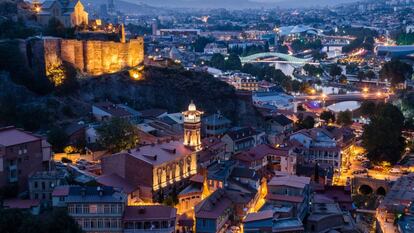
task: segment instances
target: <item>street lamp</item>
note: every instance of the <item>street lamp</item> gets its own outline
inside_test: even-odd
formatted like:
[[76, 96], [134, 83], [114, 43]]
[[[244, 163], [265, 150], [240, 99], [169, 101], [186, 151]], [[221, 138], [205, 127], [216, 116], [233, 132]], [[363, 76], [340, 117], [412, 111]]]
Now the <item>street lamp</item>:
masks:
[[368, 87], [364, 87], [363, 90], [364, 93], [367, 93], [369, 91]]

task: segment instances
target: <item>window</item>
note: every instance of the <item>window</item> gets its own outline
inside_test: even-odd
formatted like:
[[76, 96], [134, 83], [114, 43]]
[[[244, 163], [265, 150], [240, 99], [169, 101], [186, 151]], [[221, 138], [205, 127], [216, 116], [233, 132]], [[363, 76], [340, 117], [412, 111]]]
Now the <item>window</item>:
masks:
[[42, 193], [42, 198], [43, 200], [47, 198], [46, 197], [45, 193]]
[[107, 204], [105, 204], [104, 207], [104, 213], [110, 213], [110, 206]]
[[98, 212], [98, 209], [96, 204], [92, 204], [90, 205], [89, 206], [89, 213], [94, 214]]
[[34, 183], [34, 188], [38, 188], [38, 182], [36, 180]]
[[[68, 212], [70, 213], [74, 213], [75, 211], [74, 205], [69, 205], [68, 208]], [[61, 196], [60, 198], [62, 198]]]
[[117, 213], [116, 205], [114, 204], [112, 204], [111, 207], [111, 213], [113, 214]]
[[110, 228], [111, 227], [110, 220], [108, 219], [106, 219], [104, 220], [105, 224], [105, 228]]
[[35, 199], [36, 199], [40, 198], [38, 197], [38, 193], [35, 193]]
[[45, 185], [46, 187], [45, 183], [46, 182], [41, 182], [42, 190], [45, 190]]
[[98, 219], [97, 222], [97, 228], [103, 228], [103, 219]]
[[83, 212], [84, 214], [88, 214], [89, 212], [89, 205], [85, 204], [84, 206], [83, 204]]
[[82, 206], [80, 205], [76, 205], [76, 209], [75, 213], [77, 214], [81, 214], [82, 212]]

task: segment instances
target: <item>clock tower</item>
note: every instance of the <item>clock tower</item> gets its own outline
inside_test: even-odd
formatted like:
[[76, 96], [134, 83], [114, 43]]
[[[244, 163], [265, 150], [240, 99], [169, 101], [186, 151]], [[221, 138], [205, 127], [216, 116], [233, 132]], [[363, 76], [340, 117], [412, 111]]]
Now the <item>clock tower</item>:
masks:
[[204, 112], [197, 110], [195, 105], [191, 100], [191, 102], [188, 107], [188, 110], [183, 112], [182, 113], [184, 117], [184, 145], [189, 147], [196, 151], [201, 150], [201, 116]]

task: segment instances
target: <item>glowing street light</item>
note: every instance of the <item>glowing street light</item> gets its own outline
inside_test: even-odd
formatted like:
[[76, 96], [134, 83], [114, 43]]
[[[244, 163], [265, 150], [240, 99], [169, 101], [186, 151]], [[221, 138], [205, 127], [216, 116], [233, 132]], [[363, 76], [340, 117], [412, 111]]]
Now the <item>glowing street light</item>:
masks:
[[376, 93], [378, 97], [379, 97], [383, 94], [379, 91]]
[[364, 87], [363, 90], [364, 93], [367, 93], [369, 91], [368, 87]]

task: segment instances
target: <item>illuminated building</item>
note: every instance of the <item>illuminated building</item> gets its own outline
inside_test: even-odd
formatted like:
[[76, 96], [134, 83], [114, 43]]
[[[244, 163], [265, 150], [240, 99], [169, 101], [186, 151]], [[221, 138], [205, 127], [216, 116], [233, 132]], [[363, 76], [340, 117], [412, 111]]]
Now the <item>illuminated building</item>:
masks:
[[197, 151], [201, 149], [201, 116], [204, 112], [197, 110], [195, 105], [192, 101], [188, 107], [188, 110], [183, 112], [184, 120], [184, 145], [193, 149]]
[[103, 174], [108, 174], [115, 173], [128, 181], [133, 185], [137, 187], [147, 187], [155, 191], [162, 189], [171, 187], [171, 185], [177, 184], [193, 175], [197, 173], [197, 169], [196, 152], [190, 148], [186, 147], [181, 140], [179, 141], [172, 141], [164, 143], [148, 145], [115, 154], [102, 158], [102, 166]]
[[50, 19], [55, 18], [59, 20], [65, 27], [71, 27], [78, 26], [82, 24], [88, 24], [88, 13], [84, 9], [84, 7], [80, 0], [71, 1], [55, 0], [53, 1], [45, 1], [40, 5], [35, 5], [35, 11], [37, 14], [37, 19], [40, 24], [44, 25], [48, 25]]
[[155, 143], [124, 151], [102, 158], [102, 170], [104, 175], [110, 174], [114, 173], [126, 180], [135, 187], [151, 189], [155, 193], [161, 190], [166, 191], [173, 186], [182, 186], [186, 180], [197, 173], [197, 158], [196, 153], [201, 147], [201, 140], [200, 136], [201, 124], [201, 117], [202, 111], [198, 111], [193, 103], [188, 106], [188, 111], [183, 112], [184, 118], [184, 140], [177, 140]]

